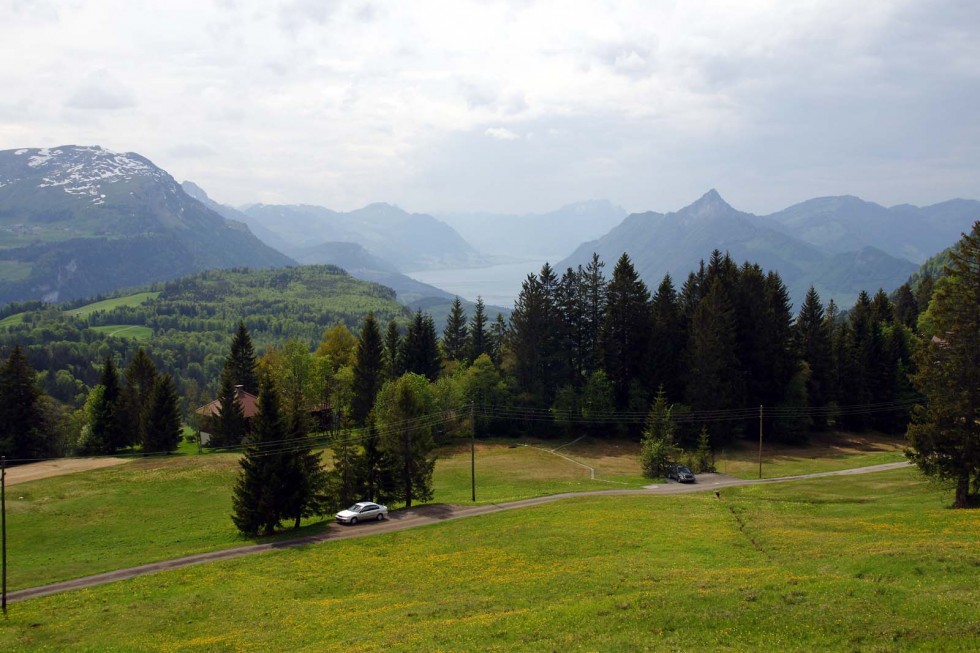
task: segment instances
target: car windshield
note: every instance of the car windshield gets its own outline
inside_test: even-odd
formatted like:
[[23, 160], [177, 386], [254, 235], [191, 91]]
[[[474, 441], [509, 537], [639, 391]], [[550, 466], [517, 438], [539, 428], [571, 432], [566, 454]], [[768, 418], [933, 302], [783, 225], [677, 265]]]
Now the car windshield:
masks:
[[678, 468], [679, 473], [691, 474], [691, 470], [686, 467], [682, 466]]

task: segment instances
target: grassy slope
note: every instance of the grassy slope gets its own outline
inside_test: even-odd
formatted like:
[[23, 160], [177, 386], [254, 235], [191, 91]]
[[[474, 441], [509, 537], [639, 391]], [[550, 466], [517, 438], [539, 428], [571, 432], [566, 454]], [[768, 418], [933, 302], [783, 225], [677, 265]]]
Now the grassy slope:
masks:
[[974, 650], [980, 642], [979, 513], [945, 509], [948, 498], [907, 469], [889, 473], [727, 490], [720, 501], [711, 496], [580, 498], [550, 506], [496, 514], [364, 539], [342, 541], [191, 568], [13, 605], [0, 637], [2, 650], [364, 650], [690, 650]]
[[[21, 484], [11, 488], [8, 498], [9, 589], [13, 590], [184, 555], [237, 546], [249, 542], [237, 534], [230, 519], [232, 486], [238, 470], [237, 454], [208, 454], [139, 459], [128, 465]], [[641, 486], [651, 481], [640, 476], [637, 443], [583, 440], [562, 448], [560, 452], [597, 469], [594, 481], [588, 470], [543, 449], [563, 446], [561, 442], [528, 441], [531, 446], [515, 446], [515, 441], [482, 442], [477, 445], [477, 503], [495, 503], [564, 492]], [[471, 499], [469, 446], [464, 444], [442, 450], [434, 476], [435, 502], [469, 504]], [[806, 458], [805, 472], [867, 464], [867, 459], [856, 453], [854, 458]], [[280, 539], [322, 531], [326, 523], [310, 519], [298, 533], [287, 529]], [[184, 444], [181, 453], [194, 454], [197, 445]], [[754, 469], [752, 459], [740, 463]]]
[[84, 316], [97, 311], [108, 311], [118, 307], [139, 306], [147, 301], [155, 299], [159, 296], [160, 292], [143, 292], [121, 297], [113, 298], [93, 303], [74, 309], [66, 311], [67, 315], [75, 317]]
[[91, 330], [110, 336], [135, 339], [142, 342], [149, 341], [153, 335], [153, 331], [150, 327], [131, 325], [107, 325], [101, 326], [91, 327]]

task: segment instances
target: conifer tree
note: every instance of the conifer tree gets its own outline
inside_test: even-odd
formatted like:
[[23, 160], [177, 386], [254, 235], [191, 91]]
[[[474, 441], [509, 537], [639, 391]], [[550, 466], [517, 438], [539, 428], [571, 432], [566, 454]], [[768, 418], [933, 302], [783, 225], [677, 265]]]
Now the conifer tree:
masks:
[[581, 303], [583, 307], [583, 331], [582, 340], [583, 364], [582, 376], [587, 378], [602, 365], [602, 359], [600, 341], [600, 336], [605, 316], [607, 301], [607, 282], [602, 271], [605, 264], [594, 251], [590, 261], [581, 273]]
[[168, 373], [156, 378], [150, 398], [146, 415], [146, 424], [143, 442], [143, 453], [170, 453], [178, 448], [181, 437], [181, 420], [178, 394], [172, 378]]
[[488, 335], [487, 348], [487, 353], [494, 364], [499, 367], [502, 357], [502, 350], [508, 334], [508, 329], [507, 324], [502, 314], [498, 312]]
[[456, 296], [453, 300], [444, 330], [442, 340], [443, 352], [448, 360], [454, 360], [459, 361], [464, 360], [467, 354], [467, 317], [460, 298]]
[[42, 394], [37, 384], [36, 373], [30, 365], [24, 352], [20, 345], [15, 345], [9, 356], [0, 368], [0, 454], [6, 455], [10, 459], [33, 459], [46, 457], [50, 452], [50, 440], [41, 405]]
[[937, 283], [928, 308], [937, 332], [926, 337], [935, 336], [921, 343], [916, 356], [918, 370], [914, 377], [915, 384], [928, 402], [916, 408], [908, 434], [910, 459], [925, 473], [955, 483], [954, 507], [968, 507], [980, 492], [980, 220], [954, 248], [944, 277]]
[[605, 370], [614, 389], [617, 406], [623, 408], [628, 407], [630, 386], [646, 369], [650, 332], [649, 292], [633, 266], [629, 257], [625, 252], [617, 262], [606, 294], [607, 307], [600, 338]]
[[487, 328], [487, 318], [485, 310], [485, 304], [481, 296], [478, 296], [473, 316], [469, 324], [466, 342], [466, 355], [468, 363], [472, 364], [475, 359], [488, 352], [489, 344], [488, 340], [489, 336]]
[[[806, 385], [808, 401], [811, 406], [824, 407], [833, 399], [832, 387], [833, 365], [830, 331], [819, 296], [815, 288], [811, 286], [806, 295], [795, 325], [797, 346], [800, 358], [809, 366], [810, 374]], [[826, 427], [826, 417], [815, 417], [815, 426], [822, 428]]]
[[213, 447], [235, 447], [241, 444], [246, 432], [246, 420], [242, 403], [230, 370], [226, 369], [221, 376], [221, 384], [219, 394], [219, 413], [212, 422], [214, 431], [208, 444]]
[[132, 443], [124, 428], [123, 419], [120, 382], [117, 368], [111, 358], [106, 357], [101, 372], [98, 386], [100, 390], [90, 416], [88, 438], [83, 446], [83, 454], [111, 454]]
[[507, 346], [514, 356], [514, 370], [515, 379], [526, 400], [534, 401], [544, 405], [551, 405], [547, 400], [546, 358], [548, 354], [547, 349], [546, 332], [550, 311], [548, 304], [549, 300], [539, 279], [534, 275], [528, 275], [522, 284], [522, 288], [510, 317], [510, 324], [507, 334]]
[[379, 328], [373, 313], [369, 313], [364, 320], [356, 349], [353, 370], [353, 397], [351, 409], [351, 416], [356, 425], [364, 425], [373, 406], [377, 393], [384, 381], [384, 346]]
[[896, 292], [896, 298], [894, 304], [894, 309], [895, 319], [906, 327], [915, 330], [919, 312], [919, 308], [914, 295], [909, 284], [905, 282]]
[[234, 383], [241, 386], [247, 392], [254, 395], [258, 392], [258, 378], [255, 351], [249, 334], [244, 322], [240, 321], [236, 332], [233, 337], [228, 358], [225, 363], [225, 369], [231, 376]]
[[288, 494], [289, 475], [296, 472], [286, 462], [286, 457], [282, 452], [282, 444], [288, 435], [288, 425], [282, 413], [278, 392], [271, 380], [266, 377], [261, 384], [258, 400], [258, 412], [253, 421], [253, 428], [240, 461], [241, 469], [234, 488], [232, 521], [243, 534], [253, 535], [261, 533], [269, 536], [286, 516], [286, 502], [283, 497]]
[[682, 396], [682, 358], [686, 340], [686, 336], [678, 298], [669, 274], [664, 277], [651, 301], [651, 324], [649, 344], [649, 361], [647, 377], [648, 387], [663, 387], [668, 396]]
[[401, 366], [401, 337], [397, 323], [393, 319], [388, 323], [384, 339], [384, 366], [385, 380], [392, 380], [399, 377], [404, 371]]
[[408, 372], [423, 375], [431, 381], [437, 379], [441, 369], [441, 358], [438, 348], [433, 319], [430, 315], [418, 309], [401, 346], [403, 368]]
[[697, 473], [710, 473], [715, 471], [714, 459], [710, 443], [710, 437], [706, 426], [703, 425], [699, 435], [698, 446], [694, 456], [694, 471]]
[[140, 346], [124, 373], [125, 385], [123, 391], [122, 409], [123, 413], [123, 421], [127, 429], [134, 434], [133, 441], [144, 444], [147, 425], [147, 414], [150, 408], [151, 398], [157, 378], [157, 372], [155, 364]]

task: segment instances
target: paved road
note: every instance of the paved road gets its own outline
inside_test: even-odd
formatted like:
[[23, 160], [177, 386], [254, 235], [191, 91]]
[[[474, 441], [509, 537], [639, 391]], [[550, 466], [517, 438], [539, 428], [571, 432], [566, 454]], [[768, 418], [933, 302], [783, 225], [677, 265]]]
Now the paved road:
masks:
[[843, 470], [777, 478], [746, 480], [719, 474], [700, 474], [696, 484], [667, 483], [647, 486], [642, 488], [600, 490], [557, 494], [510, 502], [467, 507], [444, 504], [428, 505], [392, 513], [387, 520], [350, 526], [331, 524], [325, 532], [311, 536], [273, 543], [249, 545], [177, 558], [8, 593], [9, 602], [44, 596], [81, 588], [89, 587], [172, 569], [270, 551], [304, 546], [321, 542], [367, 536], [417, 527], [438, 522], [551, 503], [568, 498], [585, 496], [681, 494], [717, 490], [727, 487], [783, 482], [829, 476], [862, 474], [896, 469], [908, 466], [909, 462], [898, 462]]

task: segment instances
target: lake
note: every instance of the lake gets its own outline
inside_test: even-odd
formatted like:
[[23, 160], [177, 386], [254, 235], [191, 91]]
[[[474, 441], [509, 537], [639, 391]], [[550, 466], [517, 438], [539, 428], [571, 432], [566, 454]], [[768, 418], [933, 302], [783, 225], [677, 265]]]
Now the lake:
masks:
[[481, 295], [485, 303], [489, 305], [511, 308], [520, 292], [522, 283], [528, 274], [537, 274], [545, 262], [544, 260], [531, 260], [515, 263], [509, 263], [477, 268], [465, 268], [419, 271], [406, 274], [417, 280], [437, 287], [471, 301], [475, 301]]

